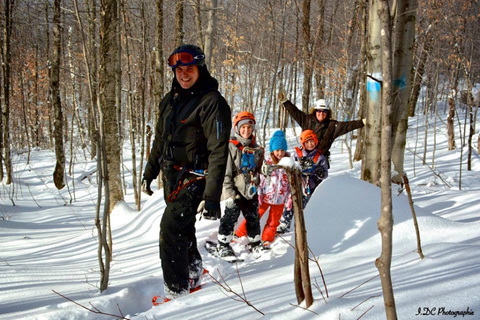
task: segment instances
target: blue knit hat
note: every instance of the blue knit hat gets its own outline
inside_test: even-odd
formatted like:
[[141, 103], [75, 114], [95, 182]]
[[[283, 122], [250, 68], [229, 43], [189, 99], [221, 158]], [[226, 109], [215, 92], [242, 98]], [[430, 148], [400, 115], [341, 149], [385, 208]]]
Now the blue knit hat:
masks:
[[272, 152], [276, 150], [287, 150], [287, 142], [285, 138], [285, 135], [283, 131], [280, 130], [275, 132], [270, 140], [269, 146], [270, 150], [270, 152]]

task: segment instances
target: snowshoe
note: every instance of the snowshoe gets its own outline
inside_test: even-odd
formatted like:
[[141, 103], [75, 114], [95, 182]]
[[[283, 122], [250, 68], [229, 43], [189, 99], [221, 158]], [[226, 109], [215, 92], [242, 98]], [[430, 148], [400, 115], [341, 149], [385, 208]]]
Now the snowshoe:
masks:
[[[199, 278], [195, 280], [193, 279], [189, 279], [190, 285], [189, 294], [193, 293], [198, 291], [204, 287], [208, 281], [206, 280], [208, 280], [209, 272], [208, 270], [203, 268], [202, 274], [201, 274]], [[152, 303], [155, 307], [156, 306], [163, 304], [172, 300], [172, 299], [166, 297], [158, 296], [154, 296], [152, 299]]]
[[212, 255], [213, 256], [228, 262], [230, 263], [243, 262], [244, 260], [240, 258], [237, 257], [234, 252], [230, 245], [219, 245], [216, 243], [212, 241], [206, 241], [205, 246], [206, 251]]
[[256, 259], [257, 259], [263, 256], [265, 253], [270, 252], [271, 248], [270, 247], [270, 243], [267, 241], [262, 244], [263, 243], [258, 243], [257, 245], [251, 246], [251, 248], [250, 250], [255, 258]]

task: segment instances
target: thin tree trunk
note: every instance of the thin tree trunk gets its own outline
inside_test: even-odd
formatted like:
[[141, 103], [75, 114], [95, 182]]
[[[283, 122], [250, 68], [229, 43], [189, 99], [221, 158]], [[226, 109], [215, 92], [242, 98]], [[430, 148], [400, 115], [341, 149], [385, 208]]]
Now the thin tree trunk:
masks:
[[194, 10], [195, 22], [197, 29], [197, 35], [198, 33], [197, 41], [197, 45], [201, 48], [205, 47], [204, 46], [204, 40], [202, 24], [201, 15], [201, 4], [200, 0], [191, 0], [192, 5]]
[[301, 192], [302, 181], [301, 172], [298, 168], [295, 167], [291, 168], [285, 168], [287, 172], [289, 179], [292, 197], [295, 223], [295, 252], [294, 275], [294, 281], [298, 305], [305, 300], [305, 305], [307, 309], [313, 304], [313, 298], [309, 268], [308, 247], [302, 200], [302, 190]]
[[421, 53], [420, 57], [418, 60], [416, 70], [412, 84], [413, 86], [411, 91], [411, 95], [409, 99], [409, 116], [413, 117], [415, 113], [416, 106], [420, 92], [422, 81], [425, 71], [426, 67], [426, 63], [430, 54], [430, 52], [433, 46], [433, 35], [429, 32], [427, 32]]
[[410, 209], [411, 207], [412, 217], [416, 233], [417, 243], [417, 250], [419, 254], [421, 259], [425, 258], [424, 257], [423, 252], [421, 246], [421, 240], [420, 233], [419, 229], [413, 201], [412, 197], [411, 188], [410, 190], [409, 180], [406, 174], [404, 174], [403, 178], [405, 187], [409, 201]]
[[56, 156], [56, 163], [53, 175], [54, 183], [57, 189], [62, 189], [64, 186], [65, 162], [65, 158], [63, 138], [63, 117], [62, 104], [60, 96], [60, 74], [61, 52], [61, 42], [62, 26], [60, 22], [61, 8], [61, 0], [55, 0], [54, 3], [53, 28], [53, 47], [51, 73], [51, 86], [52, 100], [55, 114], [54, 119], [55, 152]]
[[388, 10], [388, 4], [387, 0], [380, 0], [378, 6], [378, 17], [381, 23], [381, 34], [383, 75], [382, 90], [382, 128], [381, 151], [381, 174], [380, 178], [381, 186], [381, 215], [378, 221], [378, 228], [380, 232], [382, 241], [382, 251], [380, 257], [376, 259], [375, 264], [379, 271], [382, 287], [386, 317], [387, 319], [392, 320], [397, 319], [396, 309], [391, 276], [392, 243], [393, 225], [392, 202], [391, 177], [392, 147], [391, 125], [393, 83], [392, 82], [392, 57], [391, 34], [390, 29], [391, 21]]
[[177, 47], [183, 43], [184, 39], [183, 23], [184, 13], [184, 0], [176, 0], [175, 11], [175, 28], [174, 32], [175, 38], [175, 47]]
[[[97, 86], [92, 84], [97, 82], [97, 59], [96, 32], [96, 0], [87, 0], [87, 7], [89, 19], [88, 20], [88, 40], [86, 46], [83, 37], [83, 27], [81, 27], [82, 40], [82, 44], [84, 52], [84, 56], [88, 51], [88, 57], [85, 57], [85, 61], [89, 61], [88, 65], [86, 65], [90, 102], [88, 105], [88, 124], [89, 136], [91, 140], [91, 159], [94, 159], [97, 153], [97, 145], [96, 141], [97, 137], [97, 128], [96, 110], [95, 106], [97, 99]], [[77, 20], [78, 19], [78, 12], [77, 15]]]
[[304, 45], [303, 46], [303, 52], [304, 74], [303, 81], [302, 104], [302, 110], [307, 113], [308, 111], [312, 82], [313, 69], [312, 66], [312, 51], [311, 44], [312, 46], [310, 20], [311, 0], [303, 0], [303, 16], [302, 25]]
[[2, 129], [0, 139], [0, 158], [4, 158], [0, 160], [0, 181], [3, 181], [4, 177], [3, 170], [3, 164], [5, 165], [6, 173], [6, 184], [8, 185], [13, 182], [11, 158], [10, 141], [10, 97], [11, 71], [11, 37], [13, 25], [13, 14], [14, 0], [5, 0], [4, 9], [4, 21], [3, 36], [2, 51], [3, 85], [3, 105], [0, 125]]
[[[367, 81], [365, 63], [360, 63], [359, 66], [359, 85], [358, 85], [360, 94], [359, 95], [359, 107], [358, 116], [362, 119], [366, 119], [367, 108], [366, 99], [367, 94], [366, 81]], [[360, 61], [364, 61], [367, 60], [367, 53], [366, 46], [367, 42], [366, 37], [367, 33], [366, 31], [367, 17], [366, 2], [362, 0], [360, 4], [361, 8], [361, 38]], [[360, 161], [364, 157], [365, 141], [365, 127], [361, 127], [363, 128], [357, 129], [357, 134], [358, 134], [355, 153], [353, 157], [353, 161]]]
[[75, 118], [79, 132], [81, 144], [81, 147], [83, 151], [86, 160], [85, 147], [86, 149], [86, 142], [84, 126], [82, 119], [79, 112], [79, 107], [77, 99], [76, 74], [74, 66], [72, 51], [72, 31], [70, 28], [68, 32], [67, 52], [69, 61], [70, 75], [72, 83], [71, 94], [71, 99], [73, 104], [73, 108], [74, 114], [73, 118]]
[[213, 52], [213, 48], [215, 43], [215, 37], [217, 17], [216, 15], [218, 3], [218, 0], [210, 0], [210, 6], [207, 24], [207, 27], [205, 33], [205, 42], [204, 40], [205, 47], [206, 63], [207, 67], [211, 68], [211, 64]]

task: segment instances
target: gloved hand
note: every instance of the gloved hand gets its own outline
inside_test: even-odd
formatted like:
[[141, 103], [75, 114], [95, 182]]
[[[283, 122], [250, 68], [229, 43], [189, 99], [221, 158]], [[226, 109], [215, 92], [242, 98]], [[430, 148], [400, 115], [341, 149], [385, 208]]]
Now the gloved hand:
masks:
[[151, 182], [152, 182], [151, 180], [143, 179], [142, 182], [142, 192], [143, 192], [150, 196], [154, 193], [153, 192], [150, 187]]
[[233, 196], [231, 197], [227, 199], [226, 198], [225, 204], [226, 208], [232, 209], [233, 208], [236, 206], [235, 200], [235, 196]]
[[312, 158], [305, 157], [301, 157], [299, 162], [302, 169], [302, 173], [305, 175], [310, 175], [313, 173], [315, 166], [315, 165]]
[[215, 220], [221, 217], [220, 204], [218, 201], [206, 200], [202, 200], [199, 205], [197, 209], [197, 213], [201, 214], [205, 219], [211, 220]]
[[314, 172], [315, 176], [323, 180], [325, 178], [326, 174], [326, 173], [323, 167], [319, 166], [316, 166], [314, 170]]
[[283, 104], [286, 100], [287, 101], [286, 93], [285, 93], [284, 89], [280, 89], [278, 94], [278, 98], [279, 102]]
[[273, 171], [274, 170], [272, 166], [266, 162], [265, 161], [262, 165], [261, 170], [262, 174], [266, 176], [270, 176]]

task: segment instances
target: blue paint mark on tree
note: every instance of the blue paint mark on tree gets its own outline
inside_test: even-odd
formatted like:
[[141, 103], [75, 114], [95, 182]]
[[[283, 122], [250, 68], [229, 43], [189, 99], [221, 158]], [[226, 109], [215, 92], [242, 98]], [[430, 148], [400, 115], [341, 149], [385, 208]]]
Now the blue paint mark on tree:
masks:
[[406, 78], [407, 77], [403, 76], [399, 78], [394, 80], [393, 82], [394, 86], [398, 87], [400, 90], [404, 90], [406, 87]]
[[379, 99], [379, 95], [381, 88], [381, 86], [379, 82], [375, 80], [368, 78], [367, 81], [367, 91], [369, 94], [369, 96], [370, 100], [375, 101], [376, 101]]

